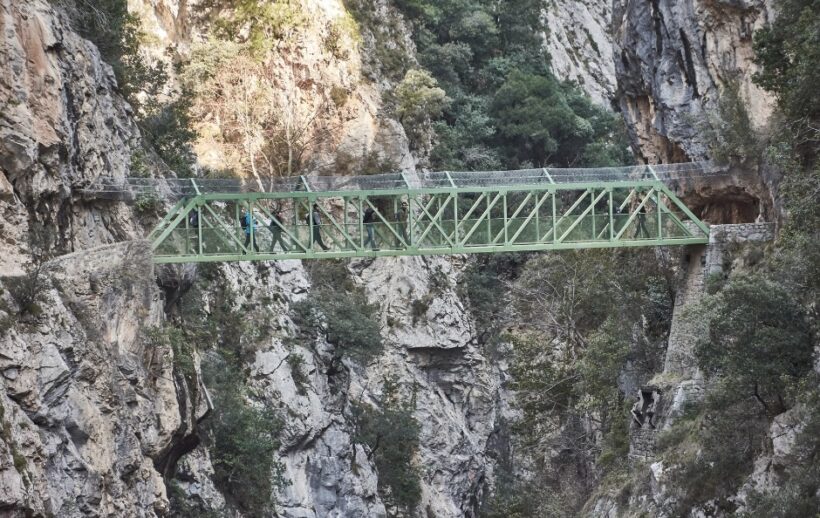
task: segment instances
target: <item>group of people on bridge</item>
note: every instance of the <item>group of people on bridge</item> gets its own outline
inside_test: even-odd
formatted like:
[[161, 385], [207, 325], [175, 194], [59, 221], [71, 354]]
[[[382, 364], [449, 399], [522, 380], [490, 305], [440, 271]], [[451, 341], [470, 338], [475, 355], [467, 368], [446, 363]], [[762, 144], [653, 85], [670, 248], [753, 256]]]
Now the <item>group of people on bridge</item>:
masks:
[[[371, 205], [363, 210], [361, 216], [361, 227], [365, 233], [360, 237], [363, 248], [370, 248], [375, 251], [380, 249], [377, 240], [376, 225], [379, 219], [390, 225], [395, 236], [395, 244], [396, 248], [412, 245], [408, 235], [409, 205], [407, 200], [402, 200], [395, 210], [393, 221], [388, 221]], [[277, 206], [272, 209], [271, 218], [266, 228], [271, 234], [270, 253], [274, 252], [278, 243], [282, 252], [290, 252], [296, 244], [288, 241], [287, 236], [296, 239], [284, 222], [281, 207]], [[317, 245], [324, 251], [329, 251], [330, 247], [325, 243], [322, 213], [328, 214], [315, 201], [304, 216], [305, 222], [309, 230], [309, 250]], [[259, 220], [255, 218], [246, 206], [242, 206], [239, 216], [239, 224], [245, 236], [243, 247], [245, 253], [260, 252], [258, 241]], [[635, 213], [635, 225], [634, 238], [649, 238], [650, 234], [646, 222], [648, 207], [640, 195], [632, 200]], [[199, 212], [193, 210], [187, 223], [193, 228], [199, 228]], [[621, 210], [615, 206], [614, 212], [621, 216]]]
[[[291, 248], [285, 237], [287, 231], [284, 225], [281, 207], [275, 207], [272, 212], [272, 217], [267, 227], [272, 236], [270, 251], [273, 252], [278, 244], [283, 252], [288, 252]], [[310, 229], [310, 247], [317, 245], [324, 251], [331, 250], [324, 241], [322, 229], [322, 214], [318, 203], [314, 203], [311, 209], [305, 216], [305, 221]], [[239, 222], [245, 236], [244, 247], [247, 252], [253, 250], [261, 252], [257, 241], [259, 221], [244, 207], [242, 207]], [[377, 220], [377, 211], [372, 207], [367, 207], [364, 211], [362, 217], [362, 224], [366, 234], [366, 238], [363, 243], [363, 247], [369, 247], [374, 250], [378, 250], [375, 227]], [[396, 237], [396, 247], [400, 246], [402, 242], [409, 244], [407, 229], [409, 210], [408, 201], [402, 201], [400, 207], [396, 210], [394, 223], [401, 238]], [[190, 223], [192, 227], [198, 226], [198, 217], [195, 211], [191, 217]]]

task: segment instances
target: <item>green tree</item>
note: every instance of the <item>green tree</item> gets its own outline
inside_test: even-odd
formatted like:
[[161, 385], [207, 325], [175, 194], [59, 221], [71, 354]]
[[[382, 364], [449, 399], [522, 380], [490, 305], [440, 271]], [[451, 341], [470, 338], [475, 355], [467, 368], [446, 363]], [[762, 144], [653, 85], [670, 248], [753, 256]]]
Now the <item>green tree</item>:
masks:
[[731, 278], [721, 291], [705, 300], [697, 314], [708, 322], [708, 338], [700, 341], [696, 351], [698, 362], [707, 374], [720, 377], [728, 390], [735, 393], [738, 399], [753, 397], [771, 418], [792, 406], [797, 382], [812, 368], [813, 344], [803, 310], [795, 302], [792, 294], [781, 286], [757, 275], [742, 275]]
[[337, 356], [345, 355], [361, 361], [367, 361], [382, 352], [383, 344], [379, 323], [376, 317], [378, 307], [368, 302], [364, 290], [351, 281], [344, 261], [321, 261], [322, 264], [314, 265], [309, 269], [313, 287], [307, 298], [294, 304], [294, 321], [300, 328], [304, 336], [311, 339], [323, 333], [327, 341], [337, 347]]
[[396, 505], [408, 515], [412, 515], [421, 498], [421, 489], [419, 479], [419, 470], [413, 461], [419, 446], [419, 425], [413, 416], [413, 403], [400, 400], [395, 391], [396, 387], [393, 381], [387, 380], [385, 384], [385, 393], [379, 409], [363, 405], [355, 405], [351, 407], [353, 420], [356, 430], [353, 441], [370, 446], [368, 457], [373, 460], [378, 471], [378, 484], [380, 492], [389, 502]]
[[820, 98], [817, 94], [817, 86], [820, 81], [820, 4], [815, 0], [782, 0], [778, 5], [778, 13], [771, 25], [756, 32], [754, 38], [755, 62], [763, 69], [755, 75], [755, 81], [764, 88], [775, 93], [783, 112], [790, 117], [796, 119], [807, 117], [813, 120], [820, 118]]
[[509, 158], [513, 164], [530, 164], [541, 167], [552, 163], [566, 165], [599, 165], [584, 163], [586, 146], [610, 135], [615, 129], [615, 118], [594, 108], [589, 100], [576, 94], [570, 86], [563, 85], [550, 75], [526, 73], [517, 70], [512, 72], [496, 93], [491, 108], [498, 130], [498, 142], [509, 152]]
[[277, 42], [290, 36], [294, 28], [302, 24], [303, 14], [299, 3], [291, 0], [272, 0], [268, 1], [252, 0], [207, 0], [202, 7], [209, 10], [209, 14], [213, 20], [215, 32], [219, 37], [229, 41], [236, 41], [246, 44], [253, 55], [260, 59], [264, 58]]
[[243, 381], [244, 373], [223, 360], [213, 359], [205, 367], [206, 384], [210, 387], [214, 402], [214, 411], [204, 425], [206, 429], [206, 440], [214, 469], [214, 481], [233, 504], [251, 516], [268, 516], [273, 506], [273, 491], [285, 483], [282, 477], [283, 466], [275, 458], [280, 445], [278, 437], [283, 425], [281, 421], [271, 409], [252, 403], [252, 394]]
[[393, 93], [396, 101], [396, 112], [399, 120], [405, 128], [412, 143], [418, 144], [423, 136], [426, 129], [430, 128], [430, 121], [440, 116], [448, 101], [444, 90], [438, 87], [437, 82], [429, 73], [423, 70], [413, 69], [408, 71], [402, 81], [398, 84]]

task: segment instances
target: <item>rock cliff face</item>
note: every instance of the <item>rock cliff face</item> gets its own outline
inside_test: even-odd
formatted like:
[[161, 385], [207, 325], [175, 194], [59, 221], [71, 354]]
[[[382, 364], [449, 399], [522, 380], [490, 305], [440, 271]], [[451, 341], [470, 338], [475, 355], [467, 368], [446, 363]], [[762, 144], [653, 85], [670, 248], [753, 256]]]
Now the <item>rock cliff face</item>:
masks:
[[551, 3], [546, 10], [547, 36], [546, 44], [551, 58], [551, 68], [557, 77], [576, 82], [598, 103], [605, 106], [611, 106], [617, 87], [613, 42], [610, 33], [610, 25], [613, 12], [611, 3], [591, 0], [558, 0]]
[[765, 0], [733, 1], [708, 1], [686, 0], [681, 2], [616, 0], [613, 12], [612, 30], [618, 91], [616, 97], [639, 157], [647, 163], [668, 163], [707, 158], [708, 153], [697, 127], [697, 121], [702, 120], [707, 112], [714, 110], [722, 88], [735, 81], [749, 109], [753, 124], [764, 123], [771, 111], [772, 101], [770, 96], [751, 83], [756, 68], [752, 61], [752, 34], [772, 16], [771, 8]]
[[127, 175], [130, 159], [130, 149], [139, 135], [131, 116], [131, 109], [116, 92], [116, 81], [110, 67], [103, 63], [96, 47], [74, 34], [47, 1], [24, 2], [4, 0], [0, 5], [0, 63], [4, 72], [0, 78], [0, 207], [3, 217], [0, 227], [5, 241], [0, 266], [5, 274], [19, 273], [24, 264], [29, 222], [34, 219], [56, 230], [57, 241], [50, 244], [62, 252], [86, 249], [102, 244], [134, 238], [140, 235], [126, 206], [93, 204], [83, 201], [80, 189], [101, 176], [123, 177]]
[[[147, 330], [164, 322], [165, 304], [144, 244], [137, 241], [145, 232], [129, 205], [85, 197], [81, 190], [98, 178], [128, 176], [132, 152], [140, 138], [131, 109], [118, 93], [114, 76], [93, 45], [77, 36], [47, 0], [0, 0], [0, 221], [0, 321], [19, 320], [0, 334], [0, 512], [15, 516], [158, 516], [170, 512], [165, 482], [176, 473], [181, 492], [211, 509], [222, 509], [226, 501], [211, 481], [213, 471], [207, 450], [197, 445], [197, 424], [209, 410], [207, 387], [174, 374], [172, 349], [163, 345], [146, 346]], [[307, 347], [287, 341], [296, 331], [291, 307], [314, 289], [302, 265], [288, 260], [263, 267], [249, 264], [219, 266], [215, 275], [237, 296], [231, 305], [264, 305], [275, 315], [274, 332], [258, 344], [246, 374], [261, 402], [288, 415], [278, 455], [290, 483], [276, 495], [281, 515], [296, 517], [385, 516], [389, 511], [377, 490], [379, 474], [365, 447], [355, 441], [350, 416], [351, 401], [378, 404], [387, 378], [394, 378], [400, 394], [417, 399], [414, 415], [420, 424], [421, 508], [429, 517], [476, 516], [482, 498], [495, 480], [491, 448], [500, 414], [510, 412], [504, 369], [490, 360], [478, 344], [474, 321], [454, 286], [464, 267], [463, 258], [357, 260], [348, 265], [352, 277], [377, 307], [386, 352], [365, 365], [346, 360], [341, 367], [331, 366], [332, 346], [321, 339]], [[751, 85], [750, 34], [771, 15], [763, 1], [647, 2], [616, 0], [611, 7], [596, 1], [553, 1], [547, 11], [553, 71], [560, 77], [577, 81], [600, 103], [620, 106], [641, 159], [653, 163], [702, 158], [706, 151], [691, 121], [713, 107], [722, 84], [737, 79], [758, 123], [767, 118], [769, 100]], [[323, 116], [322, 124], [334, 128], [330, 141], [313, 152], [309, 170], [327, 173], [326, 164], [340, 165], [340, 158], [374, 153], [411, 172], [416, 162], [400, 124], [384, 113], [383, 94], [391, 81], [367, 69], [367, 54], [382, 44], [363, 28], [361, 42], [351, 40], [345, 54], [333, 55], [324, 42], [334, 21], [344, 15], [344, 4], [337, 0], [306, 1], [308, 17], [292, 51], [271, 65], [271, 86], [291, 94], [292, 102], [308, 113], [329, 99], [334, 85], [346, 92], [345, 102]], [[206, 32], [193, 15], [198, 5], [194, 0], [129, 0], [129, 8], [141, 17], [160, 57], [167, 46], [183, 57]], [[33, 258], [33, 224], [55, 230], [44, 245], [60, 257], [49, 262], [39, 311], [24, 313], [11, 293], [9, 277], [19, 278]], [[715, 220], [747, 220], [757, 214], [762, 193], [741, 191], [735, 213], [722, 214], [703, 196], [703, 214], [712, 211]], [[226, 151], [203, 138], [197, 149], [203, 162], [216, 168], [226, 164]], [[413, 49], [400, 18], [395, 24], [400, 48]], [[387, 2], [379, 0], [374, 8], [380, 20], [396, 16]], [[613, 499], [601, 499], [592, 514], [612, 516]], [[301, 356], [307, 380], [297, 377], [287, 356]], [[216, 304], [216, 293], [204, 289], [202, 304]]]
[[[0, 508], [11, 515], [102, 516], [121, 515], [152, 516], [164, 513], [168, 505], [162, 472], [177, 443], [185, 441], [207, 409], [206, 403], [191, 399], [185, 381], [174, 376], [171, 350], [158, 346], [147, 348], [143, 333], [146, 326], [157, 326], [163, 319], [163, 306], [155, 281], [149, 246], [143, 242], [129, 242], [68, 254], [45, 264], [46, 276], [39, 304], [42, 310], [33, 311], [17, 325], [5, 331], [0, 342], [0, 371], [2, 375], [0, 466]], [[3, 299], [5, 308], [14, 307], [6, 290]]]

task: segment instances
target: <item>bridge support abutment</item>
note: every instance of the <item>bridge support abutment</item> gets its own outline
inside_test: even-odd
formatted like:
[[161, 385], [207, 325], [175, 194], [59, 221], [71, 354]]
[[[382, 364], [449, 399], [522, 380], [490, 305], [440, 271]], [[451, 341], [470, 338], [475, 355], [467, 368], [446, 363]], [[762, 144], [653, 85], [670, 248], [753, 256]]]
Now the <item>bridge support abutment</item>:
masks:
[[[700, 400], [703, 396], [705, 385], [703, 375], [698, 369], [694, 353], [698, 339], [707, 331], [705, 321], [686, 309], [701, 301], [705, 295], [710, 276], [728, 275], [738, 251], [755, 243], [762, 243], [774, 239], [775, 228], [773, 223], [752, 223], [748, 224], [714, 225], [710, 228], [709, 244], [704, 245], [688, 245], [685, 250], [684, 261], [685, 275], [676, 295], [663, 372], [653, 378], [650, 385], [642, 386], [635, 395], [642, 419], [634, 419], [635, 407], [630, 430], [630, 460], [637, 462], [649, 462], [655, 459], [655, 438], [658, 431], [669, 428], [674, 420], [681, 415], [687, 403]], [[646, 408], [651, 408], [651, 419], [646, 419]]]

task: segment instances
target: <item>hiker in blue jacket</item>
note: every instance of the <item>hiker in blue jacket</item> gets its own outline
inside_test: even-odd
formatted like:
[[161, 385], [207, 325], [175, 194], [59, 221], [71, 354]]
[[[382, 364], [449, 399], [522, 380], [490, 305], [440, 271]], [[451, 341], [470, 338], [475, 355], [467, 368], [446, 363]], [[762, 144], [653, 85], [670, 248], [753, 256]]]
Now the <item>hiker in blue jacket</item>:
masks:
[[259, 248], [256, 242], [257, 227], [257, 221], [253, 219], [252, 215], [243, 206], [240, 221], [241, 225], [244, 230], [246, 237], [244, 244], [245, 249], [249, 249], [250, 244], [259, 253]]

